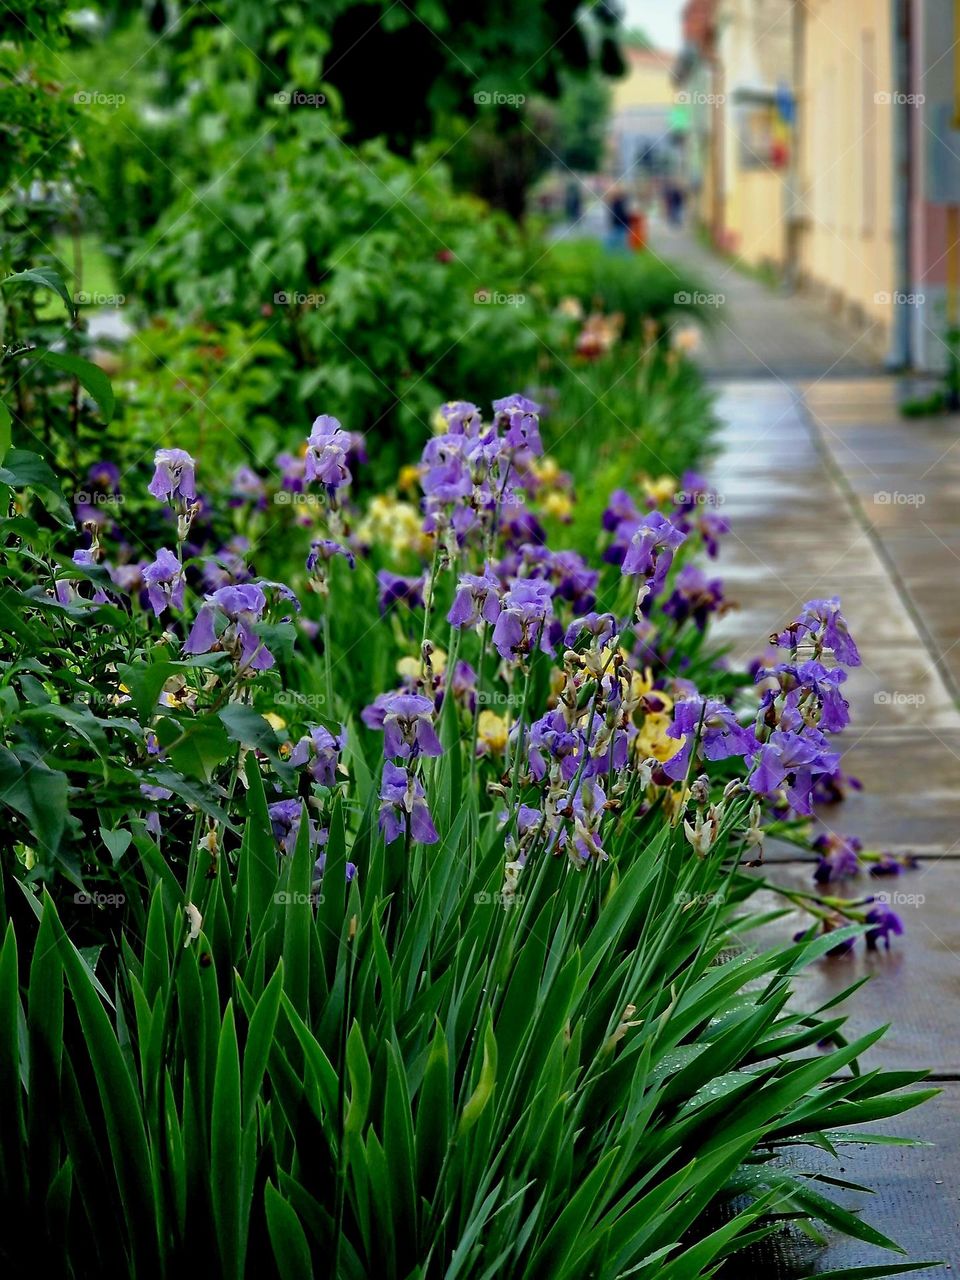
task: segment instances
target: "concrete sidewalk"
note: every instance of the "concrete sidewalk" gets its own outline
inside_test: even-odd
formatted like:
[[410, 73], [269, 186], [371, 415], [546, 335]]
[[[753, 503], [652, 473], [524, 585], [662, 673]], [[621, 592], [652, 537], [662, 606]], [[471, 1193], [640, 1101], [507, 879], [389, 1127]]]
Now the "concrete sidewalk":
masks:
[[[815, 1152], [803, 1164], [872, 1188], [876, 1196], [831, 1193], [902, 1244], [911, 1260], [942, 1259], [916, 1275], [928, 1278], [960, 1275], [960, 937], [960, 419], [905, 420], [898, 411], [898, 385], [805, 304], [771, 293], [756, 280], [742, 277], [685, 236], [669, 245], [661, 234], [653, 247], [699, 276], [706, 290], [726, 293], [719, 326], [702, 351], [703, 368], [717, 384], [722, 449], [712, 472], [732, 528], [717, 564], [729, 597], [741, 605], [715, 628], [737, 666], [769, 652], [769, 635], [810, 598], [838, 594], [864, 660], [845, 686], [854, 722], [840, 739], [844, 770], [863, 781], [863, 790], [818, 813], [821, 828], [862, 838], [867, 849], [917, 852], [922, 865], [892, 881], [861, 878], [846, 887], [850, 896], [887, 892], [907, 931], [890, 950], [823, 960], [800, 979], [798, 997], [805, 1008], [818, 1008], [865, 975], [873, 979], [849, 1001], [850, 1035], [892, 1022], [888, 1036], [865, 1058], [865, 1066], [899, 1070], [929, 1067], [944, 1093], [917, 1111], [877, 1127], [882, 1131], [930, 1142], [930, 1148], [847, 1147], [840, 1166]], [[844, 1267], [896, 1265], [897, 1255], [831, 1235], [825, 1249], [787, 1227], [775, 1243], [762, 1245], [750, 1265], [759, 1276], [805, 1278]], [[769, 877], [787, 885], [812, 887], [812, 863], [783, 846], [770, 852]], [[810, 922], [798, 911], [768, 930], [771, 939], [789, 937]]]
[[[904, 1070], [927, 1067], [944, 1091], [940, 1098], [878, 1129], [936, 1144], [929, 1149], [849, 1148], [840, 1169], [823, 1159], [823, 1171], [876, 1189], [874, 1198], [842, 1193], [843, 1201], [902, 1244], [912, 1260], [943, 1259], [945, 1264], [915, 1274], [930, 1278], [960, 1274], [960, 1202], [955, 1172], [960, 1162], [960, 714], [955, 701], [960, 673], [960, 605], [955, 588], [960, 557], [960, 505], [952, 500], [960, 472], [960, 439], [955, 421], [907, 422], [896, 412], [896, 387], [888, 380], [791, 385], [770, 379], [724, 382], [719, 392], [723, 450], [712, 472], [732, 527], [719, 564], [729, 597], [741, 605], [715, 628], [737, 666], [768, 652], [768, 636], [809, 598], [838, 594], [864, 660], [845, 686], [854, 722], [840, 738], [844, 770], [862, 780], [863, 789], [817, 814], [821, 829], [861, 837], [867, 849], [920, 853], [921, 867], [890, 882], [861, 877], [838, 891], [852, 896], [885, 891], [907, 928], [892, 950], [822, 960], [800, 979], [797, 994], [804, 1008], [817, 1009], [864, 976], [873, 979], [847, 1005], [849, 1036], [891, 1022], [890, 1032], [864, 1059], [865, 1067]], [[875, 1247], [837, 1239], [824, 1250], [789, 1230], [756, 1259], [761, 1276], [811, 1277], [836, 1268], [896, 1261]], [[790, 887], [812, 888], [812, 863], [783, 847], [769, 852], [768, 878]], [[799, 910], [765, 931], [770, 940], [785, 940], [810, 923]], [[770, 908], [784, 905], [771, 893]]]
[[779, 377], [783, 379], [834, 376], [854, 377], [882, 372], [882, 353], [878, 350], [879, 334], [875, 325], [856, 335], [836, 321], [819, 301], [800, 295], [789, 295], [744, 272], [736, 263], [716, 256], [690, 230], [669, 228], [654, 218], [649, 234], [649, 250], [664, 260], [682, 267], [708, 295], [723, 300], [706, 307], [712, 321], [699, 359], [706, 374], [712, 377]]

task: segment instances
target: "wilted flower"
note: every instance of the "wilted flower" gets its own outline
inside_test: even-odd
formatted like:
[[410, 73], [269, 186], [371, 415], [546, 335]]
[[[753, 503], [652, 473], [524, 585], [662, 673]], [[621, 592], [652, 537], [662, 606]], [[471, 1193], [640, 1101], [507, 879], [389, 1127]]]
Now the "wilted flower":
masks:
[[881, 941], [887, 949], [890, 950], [890, 935], [903, 935], [904, 927], [901, 919], [893, 910], [883, 904], [876, 904], [866, 912], [866, 922], [871, 926], [866, 933], [866, 945], [869, 950], [876, 950]]
[[843, 837], [828, 833], [823, 833], [814, 840], [813, 847], [821, 855], [813, 876], [816, 883], [824, 884], [856, 876], [860, 870], [859, 854], [862, 847], [861, 842], [856, 837]]

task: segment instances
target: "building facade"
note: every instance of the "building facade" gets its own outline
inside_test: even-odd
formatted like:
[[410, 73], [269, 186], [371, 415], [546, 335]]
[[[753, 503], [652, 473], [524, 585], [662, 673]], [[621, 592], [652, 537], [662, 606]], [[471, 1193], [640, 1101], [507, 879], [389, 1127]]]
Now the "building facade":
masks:
[[893, 365], [935, 371], [946, 367], [953, 331], [960, 330], [960, 29], [960, 0], [689, 0], [684, 16], [684, 48], [674, 74], [691, 95], [715, 95], [695, 118], [685, 156], [692, 183], [701, 193], [695, 211], [717, 246], [752, 266], [770, 264], [786, 279], [822, 297], [825, 306], [848, 322], [854, 336]]

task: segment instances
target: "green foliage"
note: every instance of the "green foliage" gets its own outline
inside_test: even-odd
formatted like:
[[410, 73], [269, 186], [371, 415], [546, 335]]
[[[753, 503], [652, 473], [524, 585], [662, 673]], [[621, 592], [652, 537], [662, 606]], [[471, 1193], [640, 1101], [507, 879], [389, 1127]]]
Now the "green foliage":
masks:
[[[5, 1088], [2, 1199], [22, 1228], [5, 1234], [0, 1250], [9, 1266], [28, 1256], [62, 1275], [159, 1275], [200, 1266], [229, 1276], [319, 1274], [320, 1259], [335, 1259], [328, 1274], [569, 1277], [602, 1274], [693, 1280], [782, 1219], [809, 1215], [873, 1244], [894, 1247], [879, 1231], [831, 1202], [783, 1151], [807, 1141], [840, 1151], [850, 1122], [886, 1117], [921, 1102], [931, 1091], [904, 1091], [920, 1074], [845, 1071], [877, 1036], [820, 1053], [815, 1042], [837, 1033], [837, 1018], [791, 1012], [787, 1000], [793, 976], [824, 951], [825, 939], [756, 955], [737, 941], [751, 923], [741, 912], [749, 885], [724, 871], [729, 831], [708, 861], [687, 858], [676, 832], [624, 825], [614, 845], [617, 873], [604, 889], [561, 859], [546, 860], [528, 896], [506, 910], [495, 891], [502, 850], [471, 798], [431, 860], [412, 868], [412, 912], [399, 912], [396, 885], [376, 874], [342, 888], [344, 845], [333, 838], [322, 892], [311, 891], [307, 838], [278, 870], [257, 767], [249, 759], [245, 835], [236, 856], [200, 868], [195, 884], [203, 928], [188, 931], [187, 899], [153, 857], [146, 942], [127, 942], [123, 970], [107, 991], [65, 931], [50, 897], [13, 902], [0, 962], [0, 1072]], [[738, 1202], [723, 1228], [702, 1226], [718, 1192]]]
[[595, 299], [605, 311], [623, 314], [627, 336], [638, 336], [644, 320], [651, 319], [661, 324], [668, 319], [704, 320], [703, 308], [675, 301], [678, 294], [694, 294], [699, 287], [671, 264], [649, 253], [610, 252], [598, 241], [586, 239], [571, 240], [563, 239], [553, 242], [538, 265], [537, 276], [550, 303], [557, 303], [567, 296], [575, 296], [589, 306]]

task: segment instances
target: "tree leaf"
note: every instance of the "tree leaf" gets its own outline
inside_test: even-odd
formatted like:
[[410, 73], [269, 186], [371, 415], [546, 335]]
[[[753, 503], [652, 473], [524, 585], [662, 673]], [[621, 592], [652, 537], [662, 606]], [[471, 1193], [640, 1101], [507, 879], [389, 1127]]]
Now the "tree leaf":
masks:
[[109, 423], [112, 419], [115, 408], [115, 398], [110, 379], [104, 371], [90, 361], [75, 355], [47, 350], [40, 355], [40, 360], [75, 377], [99, 406], [105, 423]]
[[0, 288], [21, 285], [32, 285], [48, 289], [57, 294], [63, 301], [71, 318], [75, 313], [75, 307], [73, 301], [61, 276], [51, 268], [38, 267], [25, 270], [8, 276], [0, 281]]

